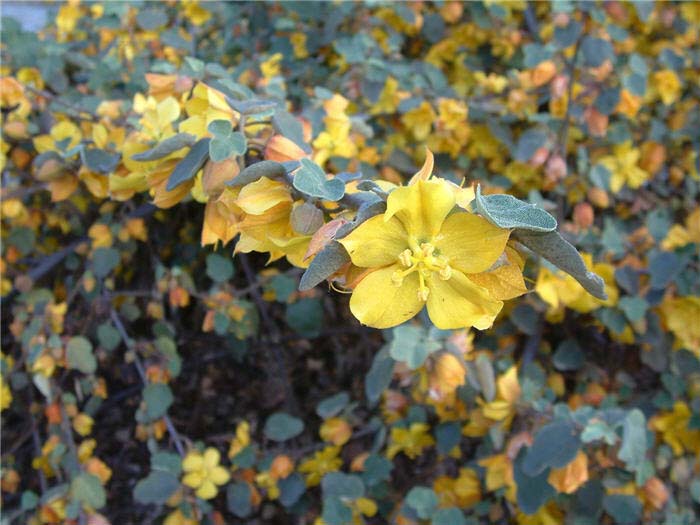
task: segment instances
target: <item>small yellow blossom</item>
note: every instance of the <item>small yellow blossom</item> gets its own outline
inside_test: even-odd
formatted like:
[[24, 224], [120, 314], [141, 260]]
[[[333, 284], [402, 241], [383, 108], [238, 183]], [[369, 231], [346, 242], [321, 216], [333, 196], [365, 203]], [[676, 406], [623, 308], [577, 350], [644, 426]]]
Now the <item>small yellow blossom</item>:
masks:
[[403, 452], [409, 458], [414, 459], [422, 454], [424, 448], [431, 446], [435, 444], [433, 437], [429, 433], [429, 425], [422, 423], [412, 423], [409, 428], [393, 427], [391, 430], [389, 444], [387, 448], [387, 456], [390, 460], [399, 453]]
[[314, 453], [314, 456], [302, 462], [299, 466], [298, 471], [303, 474], [306, 474], [306, 484], [310, 487], [317, 486], [325, 474], [339, 470], [342, 465], [342, 460], [339, 456], [340, 451], [340, 447], [336, 446], [329, 446]]
[[224, 467], [220, 466], [220, 454], [218, 450], [212, 447], [208, 447], [203, 454], [195, 450], [190, 451], [183, 460], [182, 466], [184, 473], [182, 480], [183, 484], [191, 488], [195, 489], [195, 494], [202, 499], [210, 499], [216, 496], [218, 491], [217, 487], [228, 482], [230, 478], [230, 474]]
[[682, 88], [681, 82], [677, 74], [672, 70], [666, 69], [653, 73], [652, 78], [653, 85], [664, 104], [669, 105], [675, 102], [680, 96]]
[[625, 184], [632, 189], [636, 189], [649, 179], [649, 173], [638, 166], [640, 158], [640, 152], [638, 148], [633, 148], [631, 142], [628, 141], [613, 147], [613, 155], [608, 155], [603, 157], [598, 161], [611, 172], [610, 189], [614, 192], [618, 192]]
[[84, 413], [80, 413], [74, 417], [72, 422], [73, 428], [78, 434], [82, 436], [86, 436], [91, 433], [94, 422], [93, 418], [88, 415]]
[[696, 454], [700, 454], [700, 430], [690, 428], [691, 411], [686, 403], [678, 401], [674, 405], [672, 411], [661, 412], [652, 417], [649, 423], [650, 427], [661, 434], [663, 441], [669, 445], [677, 457], [686, 452]]
[[684, 347], [691, 351], [700, 359], [700, 322], [700, 297], [696, 296], [689, 296], [677, 298], [666, 298], [661, 305], [661, 310], [664, 316], [667, 326], [678, 340], [679, 346]]

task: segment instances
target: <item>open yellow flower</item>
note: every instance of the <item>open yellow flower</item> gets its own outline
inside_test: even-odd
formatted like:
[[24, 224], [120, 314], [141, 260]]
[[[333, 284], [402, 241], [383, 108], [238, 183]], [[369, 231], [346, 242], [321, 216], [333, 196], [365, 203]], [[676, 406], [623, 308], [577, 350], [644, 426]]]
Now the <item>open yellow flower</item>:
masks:
[[182, 465], [185, 474], [182, 480], [183, 484], [194, 489], [197, 496], [202, 499], [210, 499], [216, 496], [218, 491], [217, 486], [222, 485], [228, 482], [230, 478], [230, 474], [226, 469], [219, 465], [220, 459], [220, 453], [214, 447], [209, 447], [202, 453], [195, 451], [190, 451], [184, 459]]
[[385, 214], [369, 219], [340, 241], [348, 252], [355, 266], [374, 269], [358, 283], [353, 292], [350, 302], [351, 312], [364, 324], [378, 328], [386, 328], [398, 325], [413, 317], [425, 306], [433, 323], [440, 329], [453, 329], [473, 326], [482, 330], [490, 327], [503, 305], [486, 288], [472, 280], [471, 276], [489, 270], [504, 252], [510, 231], [495, 226], [477, 215], [461, 211], [450, 213], [456, 205], [455, 194], [444, 180], [415, 178], [409, 186], [396, 188], [389, 195]]

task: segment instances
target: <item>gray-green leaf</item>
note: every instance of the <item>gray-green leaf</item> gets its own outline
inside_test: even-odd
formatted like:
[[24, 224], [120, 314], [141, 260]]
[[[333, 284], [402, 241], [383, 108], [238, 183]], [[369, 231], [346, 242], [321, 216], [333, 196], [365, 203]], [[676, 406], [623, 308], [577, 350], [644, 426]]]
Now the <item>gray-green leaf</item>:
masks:
[[311, 289], [336, 272], [346, 264], [350, 262], [350, 258], [345, 249], [338, 241], [330, 241], [314, 258], [302, 276], [299, 285], [299, 291], [305, 291]]
[[188, 133], [179, 133], [166, 139], [158, 144], [153, 148], [140, 153], [136, 154], [131, 157], [134, 160], [142, 162], [158, 160], [167, 156], [174, 152], [186, 147], [192, 146], [196, 140], [196, 136]]
[[608, 298], [605, 292], [605, 283], [601, 277], [587, 269], [581, 256], [573, 245], [568, 242], [556, 231], [544, 233], [531, 232], [526, 230], [516, 230], [512, 233], [514, 238], [528, 248], [574, 278], [587, 291], [595, 297], [604, 300]]
[[520, 200], [510, 195], [502, 194], [482, 196], [480, 186], [477, 186], [474, 203], [476, 211], [496, 226], [506, 229], [521, 229], [539, 232], [549, 232], [555, 230], [557, 226], [557, 222], [555, 218], [544, 210], [534, 205]]
[[192, 147], [185, 157], [176, 165], [168, 180], [166, 187], [166, 191], [172, 191], [181, 184], [192, 179], [204, 164], [209, 156], [209, 138], [203, 138], [196, 142]]
[[304, 158], [300, 160], [302, 166], [294, 173], [293, 184], [297, 190], [310, 196], [324, 199], [330, 201], [338, 201], [345, 195], [345, 185], [343, 181], [337, 178], [327, 180], [325, 172], [319, 166], [309, 159]]

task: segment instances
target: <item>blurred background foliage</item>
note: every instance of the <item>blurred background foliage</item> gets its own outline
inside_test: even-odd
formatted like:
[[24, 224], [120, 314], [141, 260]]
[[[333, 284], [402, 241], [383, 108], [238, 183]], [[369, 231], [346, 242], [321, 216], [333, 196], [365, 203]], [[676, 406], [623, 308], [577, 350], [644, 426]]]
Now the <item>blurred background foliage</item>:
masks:
[[[48, 23], [38, 31], [24, 29], [20, 19], [3, 17], [0, 91], [2, 190], [2, 522], [31, 524], [212, 523], [581, 524], [696, 523], [700, 514], [700, 45], [700, 4], [695, 2], [209, 2], [78, 2], [24, 6], [3, 2], [9, 13], [40, 9]], [[383, 332], [361, 326], [348, 312], [347, 297], [321, 286], [299, 292], [299, 255], [287, 245], [264, 246], [231, 256], [234, 235], [206, 214], [222, 189], [214, 158], [231, 173], [263, 159], [282, 163], [307, 158], [336, 177], [314, 186], [318, 198], [334, 200], [338, 179], [349, 192], [359, 178], [376, 180], [376, 191], [407, 181], [423, 162], [426, 145], [435, 153], [435, 173], [458, 184], [480, 183], [486, 193], [507, 193], [540, 206], [557, 218], [561, 234], [582, 252], [588, 268], [605, 278], [608, 300], [598, 300], [545, 260], [532, 255], [524, 266], [529, 293], [507, 304], [491, 330], [437, 331], [425, 317]], [[295, 231], [308, 236], [319, 224], [311, 213]], [[211, 158], [211, 177], [196, 159], [198, 143]], [[223, 119], [239, 124], [236, 129], [209, 126]]]

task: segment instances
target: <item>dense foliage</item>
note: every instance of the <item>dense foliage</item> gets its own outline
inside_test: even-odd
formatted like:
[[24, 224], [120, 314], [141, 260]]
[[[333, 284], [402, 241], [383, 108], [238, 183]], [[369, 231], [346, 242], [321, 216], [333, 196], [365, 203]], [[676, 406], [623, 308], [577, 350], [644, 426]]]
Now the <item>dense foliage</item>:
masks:
[[393, 523], [400, 525], [697, 523], [700, 510], [700, 3], [630, 2], [201, 2], [72, 2], [51, 5], [50, 24], [38, 33], [23, 31], [18, 21], [3, 17], [1, 37], [2, 307], [2, 523], [56, 524]]

